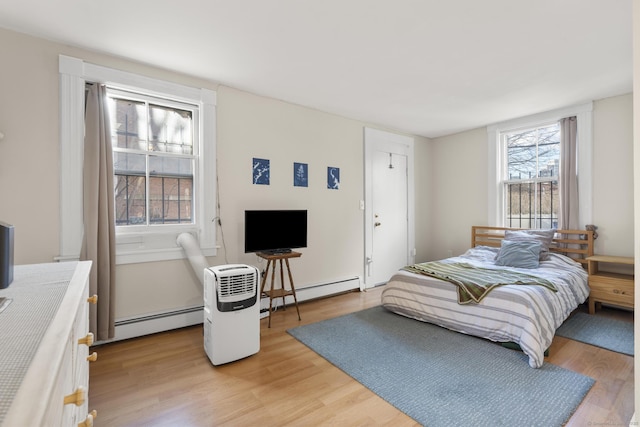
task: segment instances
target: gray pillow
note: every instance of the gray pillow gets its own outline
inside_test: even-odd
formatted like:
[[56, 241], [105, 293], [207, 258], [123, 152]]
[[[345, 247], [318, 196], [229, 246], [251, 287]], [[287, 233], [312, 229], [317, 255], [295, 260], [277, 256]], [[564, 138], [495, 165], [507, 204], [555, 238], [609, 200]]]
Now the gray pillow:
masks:
[[542, 243], [542, 248], [540, 252], [539, 260], [542, 261], [548, 259], [549, 255], [549, 249], [556, 231], [555, 229], [550, 229], [546, 230], [509, 230], [505, 231], [504, 240], [515, 241], [536, 241]]
[[517, 241], [503, 240], [501, 243], [501, 248], [497, 256], [495, 263], [496, 265], [520, 268], [537, 268], [539, 265], [539, 258], [542, 245], [540, 242], [534, 241]]

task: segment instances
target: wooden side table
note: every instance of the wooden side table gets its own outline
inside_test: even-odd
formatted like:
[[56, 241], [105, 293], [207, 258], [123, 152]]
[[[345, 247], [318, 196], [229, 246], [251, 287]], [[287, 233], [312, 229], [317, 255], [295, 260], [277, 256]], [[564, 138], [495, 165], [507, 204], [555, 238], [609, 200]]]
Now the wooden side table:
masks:
[[595, 255], [586, 258], [588, 264], [589, 282], [590, 291], [589, 300], [589, 314], [594, 314], [596, 309], [596, 305], [600, 306], [603, 303], [609, 303], [615, 305], [633, 309], [634, 307], [634, 274], [624, 274], [601, 271], [598, 264], [605, 263], [623, 265], [634, 265], [634, 258], [630, 257], [611, 256], [601, 255]]
[[[298, 258], [303, 254], [293, 251], [292, 252], [272, 254], [259, 252], [257, 255], [262, 258], [267, 260], [267, 264], [265, 274], [262, 279], [260, 295], [263, 295], [266, 282], [269, 275], [269, 267], [271, 267], [271, 277], [270, 288], [267, 293], [269, 297], [269, 317], [268, 326], [270, 329], [272, 309], [272, 303], [274, 298], [282, 298], [283, 309], [286, 309], [285, 301], [285, 297], [290, 295], [293, 296], [299, 320], [301, 320], [295, 288], [290, 269], [289, 262], [289, 258]], [[274, 288], [276, 261], [280, 261], [280, 283], [281, 285], [279, 289]], [[283, 261], [285, 262], [288, 274], [290, 288], [288, 291], [284, 286]]]

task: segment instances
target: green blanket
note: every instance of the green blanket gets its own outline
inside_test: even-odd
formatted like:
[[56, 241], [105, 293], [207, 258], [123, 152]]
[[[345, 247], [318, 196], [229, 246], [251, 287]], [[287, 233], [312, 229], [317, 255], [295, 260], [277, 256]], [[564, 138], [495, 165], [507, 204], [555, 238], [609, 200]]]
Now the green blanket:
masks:
[[459, 304], [479, 303], [491, 290], [498, 286], [514, 284], [521, 285], [541, 285], [557, 293], [557, 289], [553, 283], [543, 278], [511, 270], [500, 270], [478, 267], [465, 263], [446, 263], [434, 261], [404, 267], [405, 271], [426, 275], [450, 282], [457, 286]]

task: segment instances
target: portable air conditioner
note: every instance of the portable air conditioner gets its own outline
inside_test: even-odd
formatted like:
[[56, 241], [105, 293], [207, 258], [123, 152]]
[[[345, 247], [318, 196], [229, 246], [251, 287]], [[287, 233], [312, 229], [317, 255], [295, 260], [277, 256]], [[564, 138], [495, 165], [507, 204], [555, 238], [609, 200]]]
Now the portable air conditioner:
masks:
[[260, 347], [260, 320], [259, 316], [260, 304], [258, 297], [258, 290], [260, 274], [256, 267], [238, 264], [225, 265], [211, 267], [204, 269], [204, 346], [206, 354], [214, 365], [224, 364], [249, 356], [258, 352]]

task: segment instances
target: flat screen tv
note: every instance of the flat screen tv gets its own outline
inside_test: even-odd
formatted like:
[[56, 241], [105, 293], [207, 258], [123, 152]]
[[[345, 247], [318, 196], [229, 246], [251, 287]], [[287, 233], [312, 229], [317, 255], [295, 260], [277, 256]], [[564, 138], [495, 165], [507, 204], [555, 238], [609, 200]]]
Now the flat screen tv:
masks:
[[285, 253], [290, 251], [295, 248], [302, 248], [307, 246], [307, 210], [245, 210], [245, 253], [255, 252], [276, 253]]

